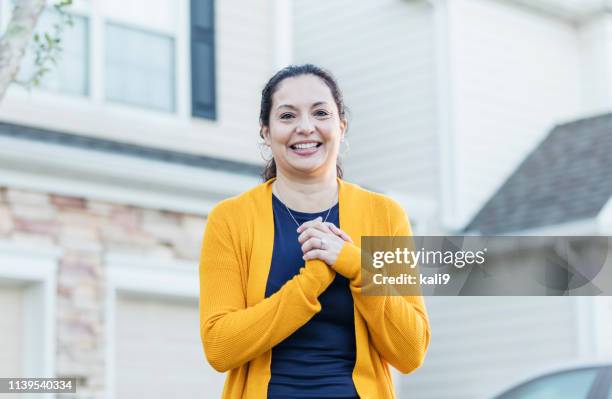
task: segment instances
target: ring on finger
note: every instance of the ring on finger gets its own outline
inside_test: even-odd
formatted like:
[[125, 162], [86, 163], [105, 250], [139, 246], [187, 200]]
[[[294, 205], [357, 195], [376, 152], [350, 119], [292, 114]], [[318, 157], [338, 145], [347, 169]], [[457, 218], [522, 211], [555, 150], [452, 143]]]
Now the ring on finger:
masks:
[[325, 242], [323, 238], [321, 238], [320, 241], [320, 249], [323, 249], [321, 250], [325, 249]]

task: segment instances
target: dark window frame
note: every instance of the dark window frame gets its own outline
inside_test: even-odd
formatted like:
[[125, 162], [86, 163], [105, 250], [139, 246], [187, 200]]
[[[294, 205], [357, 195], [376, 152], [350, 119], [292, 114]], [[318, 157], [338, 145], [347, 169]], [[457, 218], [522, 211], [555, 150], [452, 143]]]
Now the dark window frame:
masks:
[[[215, 62], [216, 58], [215, 33], [215, 9], [214, 0], [190, 0], [190, 30], [191, 38], [190, 42], [191, 64], [191, 112], [192, 116], [213, 120], [217, 120], [216, 77], [216, 73]], [[208, 57], [198, 57], [199, 49], [208, 48], [209, 52]], [[207, 91], [202, 93], [197, 93], [203, 86], [207, 86]], [[209, 98], [208, 102], [202, 101], [202, 98]], [[206, 21], [203, 20], [202, 16], [207, 16]], [[198, 15], [198, 11], [202, 12], [202, 15]]]

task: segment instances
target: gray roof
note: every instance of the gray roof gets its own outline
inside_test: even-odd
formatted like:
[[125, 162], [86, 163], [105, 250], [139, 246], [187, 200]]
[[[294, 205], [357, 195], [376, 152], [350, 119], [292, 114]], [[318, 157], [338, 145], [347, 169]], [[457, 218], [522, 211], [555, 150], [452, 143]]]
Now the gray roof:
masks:
[[91, 150], [124, 155], [177, 164], [187, 165], [193, 167], [218, 170], [257, 177], [261, 172], [262, 168], [258, 165], [199, 155], [150, 147], [104, 139], [84, 136], [68, 133], [8, 123], [0, 122], [0, 136], [12, 137]]
[[483, 234], [493, 234], [519, 231], [596, 217], [612, 196], [612, 113], [556, 126], [542, 142], [533, 150], [493, 196], [488, 201], [463, 231], [478, 231]]

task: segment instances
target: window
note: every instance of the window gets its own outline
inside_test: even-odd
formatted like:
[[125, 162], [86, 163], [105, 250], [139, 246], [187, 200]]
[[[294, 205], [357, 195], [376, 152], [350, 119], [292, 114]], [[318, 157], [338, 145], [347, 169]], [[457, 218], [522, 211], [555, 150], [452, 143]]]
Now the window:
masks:
[[586, 399], [598, 373], [598, 369], [583, 369], [570, 371], [543, 377], [527, 383], [509, 392], [498, 397], [498, 399]]
[[[87, 18], [73, 15], [73, 26], [65, 26], [62, 34], [60, 43], [62, 50], [56, 65], [50, 65], [50, 71], [43, 76], [40, 83], [42, 89], [77, 95], [89, 95], [89, 58], [88, 53], [89, 27]], [[60, 22], [60, 16], [55, 10], [47, 9], [40, 16], [35, 32], [44, 37], [45, 32], [52, 34], [54, 30], [53, 25]], [[28, 81], [35, 71], [34, 55], [29, 46], [26, 55], [19, 72], [18, 81]]]
[[174, 38], [164, 35], [126, 27], [114, 24], [106, 24], [106, 31], [105, 83], [107, 100], [171, 112], [175, 111], [175, 95]]

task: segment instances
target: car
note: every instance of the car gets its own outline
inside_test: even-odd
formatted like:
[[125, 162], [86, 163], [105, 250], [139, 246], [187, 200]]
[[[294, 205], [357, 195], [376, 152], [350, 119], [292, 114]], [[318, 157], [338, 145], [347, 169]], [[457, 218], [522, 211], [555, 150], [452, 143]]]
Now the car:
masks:
[[610, 363], [583, 365], [560, 369], [536, 376], [505, 390], [492, 399], [612, 399], [612, 362]]

